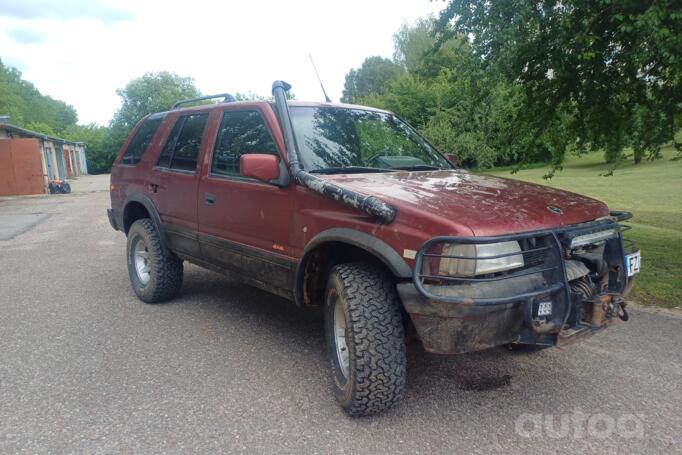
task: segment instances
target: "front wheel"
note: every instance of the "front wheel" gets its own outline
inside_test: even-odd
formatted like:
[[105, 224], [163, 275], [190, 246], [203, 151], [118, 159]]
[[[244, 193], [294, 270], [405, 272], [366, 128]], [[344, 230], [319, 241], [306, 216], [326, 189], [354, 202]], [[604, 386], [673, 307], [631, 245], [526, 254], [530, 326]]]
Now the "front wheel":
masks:
[[147, 303], [156, 303], [168, 300], [176, 296], [180, 290], [183, 278], [183, 265], [181, 260], [171, 252], [163, 248], [160, 237], [151, 219], [139, 219], [133, 223], [128, 232], [127, 247], [127, 262], [129, 275], [132, 287], [138, 298]]
[[399, 301], [394, 285], [387, 274], [381, 270], [364, 264], [343, 264], [333, 268], [328, 281], [325, 299], [325, 325], [329, 358], [331, 365], [335, 396], [342, 407], [348, 414], [357, 416], [374, 414], [389, 409], [400, 401], [406, 382], [406, 359], [404, 333]]

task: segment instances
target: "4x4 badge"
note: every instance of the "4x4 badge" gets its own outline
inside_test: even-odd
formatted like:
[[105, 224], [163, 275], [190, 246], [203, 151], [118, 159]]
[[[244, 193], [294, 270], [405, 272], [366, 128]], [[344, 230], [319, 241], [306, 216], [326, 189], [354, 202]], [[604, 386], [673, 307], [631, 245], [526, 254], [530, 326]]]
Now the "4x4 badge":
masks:
[[554, 206], [547, 206], [547, 209], [551, 212], [557, 214], [562, 214], [563, 212], [561, 208]]

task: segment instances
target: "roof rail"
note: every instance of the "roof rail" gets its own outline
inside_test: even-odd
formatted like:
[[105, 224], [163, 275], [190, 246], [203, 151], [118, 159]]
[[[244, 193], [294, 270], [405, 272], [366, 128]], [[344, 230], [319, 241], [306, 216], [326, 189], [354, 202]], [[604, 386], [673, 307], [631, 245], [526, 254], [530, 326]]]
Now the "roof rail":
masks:
[[235, 102], [236, 98], [232, 95], [228, 93], [224, 93], [222, 94], [210, 95], [179, 101], [174, 104], [171, 109], [175, 109], [182, 105], [198, 101], [213, 99], [218, 98], [223, 98], [223, 102]]

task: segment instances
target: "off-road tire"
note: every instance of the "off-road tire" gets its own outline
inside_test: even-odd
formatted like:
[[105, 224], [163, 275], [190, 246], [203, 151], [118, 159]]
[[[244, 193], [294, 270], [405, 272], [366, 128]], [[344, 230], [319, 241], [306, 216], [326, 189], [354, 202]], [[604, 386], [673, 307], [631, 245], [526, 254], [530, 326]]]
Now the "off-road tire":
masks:
[[[352, 263], [335, 266], [330, 272], [325, 295], [325, 325], [329, 360], [332, 368], [333, 387], [335, 395], [342, 408], [351, 416], [363, 416], [382, 412], [396, 405], [401, 399], [406, 383], [406, 353], [404, 329], [400, 304], [395, 285], [385, 271], [369, 265]], [[345, 339], [348, 350], [348, 376], [344, 376], [337, 352], [334, 331], [334, 317], [335, 305], [341, 305], [346, 319]]]
[[[183, 262], [171, 252], [166, 250], [163, 246], [158, 232], [150, 219], [146, 218], [137, 220], [133, 223], [128, 232], [127, 243], [127, 265], [132, 288], [139, 299], [147, 303], [160, 303], [174, 298], [180, 291], [183, 279]], [[149, 273], [150, 277], [146, 284], [141, 281], [136, 270], [134, 259], [134, 250], [136, 243], [142, 241], [148, 252]]]

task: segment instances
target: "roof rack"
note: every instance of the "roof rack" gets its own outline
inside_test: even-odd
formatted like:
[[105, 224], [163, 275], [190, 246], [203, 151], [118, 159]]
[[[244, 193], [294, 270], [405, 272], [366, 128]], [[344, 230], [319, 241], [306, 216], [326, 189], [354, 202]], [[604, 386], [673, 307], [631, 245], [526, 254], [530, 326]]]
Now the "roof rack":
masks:
[[188, 104], [193, 102], [206, 100], [218, 98], [223, 98], [223, 102], [235, 102], [236, 98], [231, 94], [227, 93], [222, 94], [210, 95], [179, 101], [174, 104], [171, 109], [175, 109], [184, 104]]

